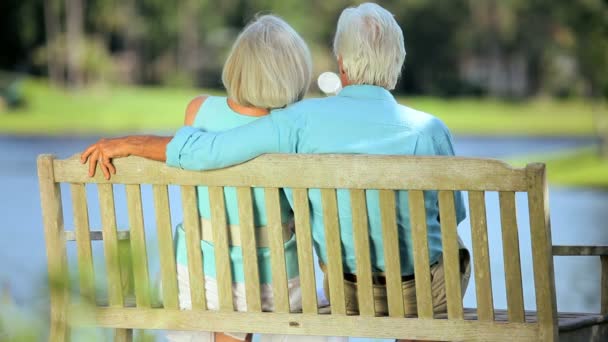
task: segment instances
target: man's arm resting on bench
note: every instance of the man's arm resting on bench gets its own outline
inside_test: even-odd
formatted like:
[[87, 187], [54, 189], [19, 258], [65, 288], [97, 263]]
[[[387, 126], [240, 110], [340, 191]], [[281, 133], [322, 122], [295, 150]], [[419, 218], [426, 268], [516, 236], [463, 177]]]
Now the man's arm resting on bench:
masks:
[[128, 136], [124, 137], [109, 139], [102, 139], [87, 148], [81, 155], [81, 161], [84, 165], [88, 160], [89, 166], [89, 176], [94, 176], [98, 162], [102, 171], [106, 179], [110, 178], [111, 174], [116, 174], [116, 169], [112, 163], [112, 159], [130, 156], [138, 156], [153, 160], [165, 162], [167, 158], [166, 153], [167, 146], [173, 137], [147, 136]]

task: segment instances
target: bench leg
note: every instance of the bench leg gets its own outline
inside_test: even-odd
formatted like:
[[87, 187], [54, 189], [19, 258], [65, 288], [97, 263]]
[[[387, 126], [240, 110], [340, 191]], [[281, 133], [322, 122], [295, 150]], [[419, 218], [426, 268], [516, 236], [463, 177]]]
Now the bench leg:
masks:
[[[132, 260], [130, 244], [130, 240], [120, 240], [118, 244], [119, 254], [119, 258], [121, 265], [120, 269], [121, 279], [121, 286], [124, 298], [126, 298], [134, 295], [134, 285]], [[133, 329], [115, 329], [114, 337], [114, 341], [119, 342], [129, 342], [133, 341]]]
[[600, 257], [601, 261], [601, 314], [608, 315], [608, 256], [604, 255]]
[[66, 341], [66, 342], [70, 340], [70, 330], [66, 323], [64, 322], [51, 322], [49, 341]]
[[116, 342], [131, 342], [133, 339], [133, 329], [115, 329], [114, 340]]

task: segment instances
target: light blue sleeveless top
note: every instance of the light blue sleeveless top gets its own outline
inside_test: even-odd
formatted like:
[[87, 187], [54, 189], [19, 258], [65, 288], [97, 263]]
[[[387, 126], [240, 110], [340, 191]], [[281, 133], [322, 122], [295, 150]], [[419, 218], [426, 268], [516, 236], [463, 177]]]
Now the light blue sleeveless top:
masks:
[[[250, 123], [259, 117], [243, 115], [235, 112], [228, 106], [226, 97], [208, 97], [201, 106], [194, 120], [193, 127], [203, 129], [210, 132], [222, 131]], [[254, 188], [252, 192], [254, 220], [255, 226], [263, 226], [267, 224], [264, 190], [260, 188]], [[226, 211], [227, 224], [238, 225], [239, 221], [237, 196], [235, 187], [225, 187], [224, 192]], [[241, 247], [231, 245], [230, 250], [231, 268], [233, 282], [244, 283], [244, 273]], [[298, 275], [297, 249], [294, 235], [290, 240], [285, 243], [285, 253], [287, 273], [288, 278], [292, 278]], [[216, 269], [214, 249], [212, 242], [201, 241], [201, 248], [203, 255], [203, 264], [205, 276], [216, 278]], [[261, 283], [271, 283], [272, 279], [269, 248], [258, 248], [259, 275]], [[175, 239], [177, 264], [187, 265], [186, 236], [182, 224], [178, 225]], [[199, 211], [202, 218], [211, 219], [208, 187], [198, 186], [197, 190]], [[293, 217], [289, 204], [282, 190], [280, 199], [282, 222], [289, 222]]]

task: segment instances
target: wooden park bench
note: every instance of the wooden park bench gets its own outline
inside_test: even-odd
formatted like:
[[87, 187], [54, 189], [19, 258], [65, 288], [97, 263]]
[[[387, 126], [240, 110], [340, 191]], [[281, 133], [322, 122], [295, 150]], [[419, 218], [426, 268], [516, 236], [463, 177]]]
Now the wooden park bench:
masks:
[[[98, 170], [96, 178], [88, 178], [86, 167], [75, 157], [62, 161], [46, 154], [38, 158], [38, 166], [51, 287], [51, 341], [67, 340], [71, 327], [90, 326], [115, 329], [115, 340], [129, 340], [134, 329], [192, 330], [413, 339], [449, 341], [606, 341], [608, 337], [608, 248], [572, 248], [552, 246], [545, 169], [544, 164], [531, 164], [524, 168], [513, 168], [499, 161], [467, 158], [348, 155], [265, 155], [238, 166], [206, 172], [194, 172], [171, 168], [163, 164], [134, 157], [115, 160], [118, 173], [107, 182]], [[235, 312], [233, 308], [227, 230], [214, 230], [220, 311], [206, 310], [200, 238], [200, 225], [195, 185], [209, 185], [213, 227], [226, 227], [222, 186], [238, 186], [241, 238], [243, 245], [248, 312]], [[553, 255], [602, 255], [602, 314], [557, 313]], [[433, 314], [423, 194], [427, 190], [438, 190], [442, 230], [448, 314]], [[378, 189], [382, 218], [389, 315], [376, 318], [372, 297], [372, 281], [365, 195], [365, 189]], [[275, 312], [261, 312], [251, 197], [251, 186], [266, 188]], [[408, 190], [410, 207], [418, 312], [416, 317], [404, 317], [394, 194], [395, 190]], [[360, 315], [346, 315], [336, 190], [348, 188], [353, 212], [353, 234], [355, 239]], [[278, 191], [281, 187], [293, 188], [295, 221], [303, 302], [302, 312], [291, 312], [288, 299]], [[321, 188], [326, 229], [331, 310], [318, 310], [307, 189]], [[460, 286], [457, 233], [453, 193], [456, 189], [468, 192], [477, 308], [463, 309]], [[200, 279], [191, 283], [192, 310], [179, 310], [168, 185], [179, 185], [186, 231], [190, 279]], [[501, 242], [488, 241], [488, 229], [501, 229], [506, 287], [507, 310], [494, 308], [489, 255], [490, 248], [497, 248]], [[533, 260], [521, 260], [515, 205], [515, 192], [527, 193]], [[152, 184], [159, 246], [146, 245], [140, 188], [141, 184]], [[95, 279], [102, 279], [93, 268], [92, 241], [103, 240], [109, 298], [96, 298]], [[162, 305], [151, 299], [151, 286], [146, 249], [159, 248], [162, 284]], [[130, 230], [117, 232], [113, 184], [125, 184]], [[524, 311], [521, 262], [533, 264], [536, 311]], [[100, 231], [92, 231], [89, 226], [86, 183], [97, 183], [102, 226]], [[485, 196], [486, 191], [499, 191], [501, 227], [487, 227]], [[77, 294], [69, 289], [66, 243], [76, 242], [79, 283]], [[69, 183], [73, 206], [74, 231], [64, 229], [60, 183]], [[125, 272], [119, 253], [119, 241], [129, 238], [132, 270]], [[134, 279], [133, 295], [124, 289], [125, 277]], [[85, 311], [79, 309], [83, 298], [93, 303]]]

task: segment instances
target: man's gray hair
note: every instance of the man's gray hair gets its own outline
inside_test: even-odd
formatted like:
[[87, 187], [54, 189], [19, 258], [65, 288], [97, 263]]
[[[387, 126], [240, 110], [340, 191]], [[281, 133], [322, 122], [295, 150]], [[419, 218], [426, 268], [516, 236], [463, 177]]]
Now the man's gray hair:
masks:
[[334, 54], [338, 57], [342, 57], [343, 67], [349, 80], [353, 84], [366, 84], [380, 86], [390, 90], [394, 89], [401, 72], [406, 55], [402, 31], [391, 13], [377, 4], [371, 3], [364, 3], [357, 7], [347, 8], [342, 12], [338, 21], [334, 44]]

